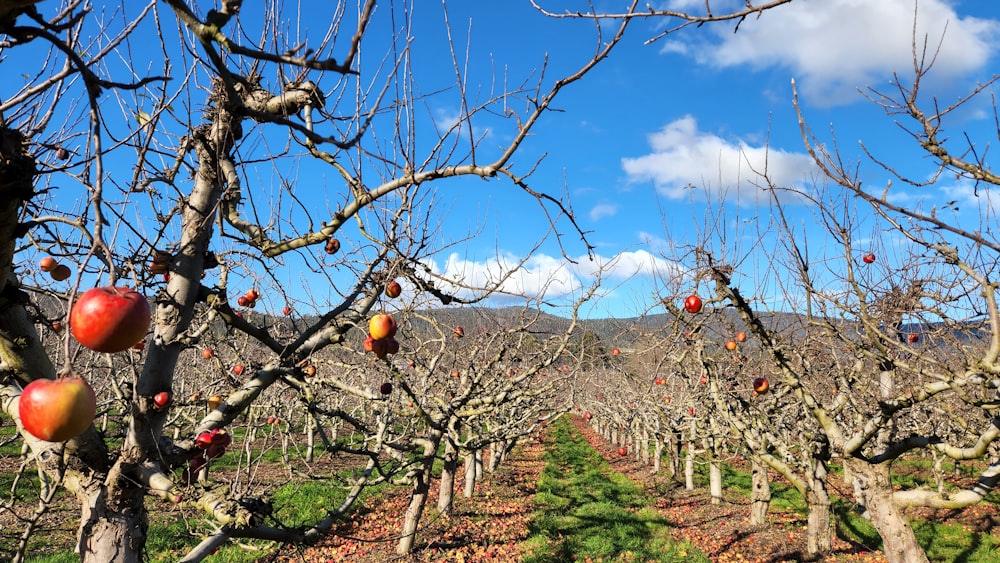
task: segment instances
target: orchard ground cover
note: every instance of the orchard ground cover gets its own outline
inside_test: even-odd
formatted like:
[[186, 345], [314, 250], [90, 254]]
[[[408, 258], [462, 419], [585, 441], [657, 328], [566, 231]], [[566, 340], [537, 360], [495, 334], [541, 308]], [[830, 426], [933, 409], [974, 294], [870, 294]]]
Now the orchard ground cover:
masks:
[[[804, 561], [806, 517], [795, 507], [794, 494], [776, 482], [768, 526], [753, 528], [747, 524], [749, 509], [736, 472], [726, 470], [727, 485], [734, 483], [722, 504], [712, 505], [704, 488], [686, 492], [663, 474], [651, 475], [649, 467], [621, 455], [580, 417], [570, 416], [551, 426], [542, 436], [518, 447], [501, 468], [481, 481], [472, 500], [457, 495], [452, 517], [433, 517], [436, 481], [428, 505], [429, 516], [420, 529], [413, 554], [401, 557], [394, 553], [396, 535], [408, 500], [409, 489], [384, 487], [374, 490], [355, 514], [315, 545], [307, 547], [286, 546], [277, 551], [263, 543], [230, 543], [208, 560], [293, 562], [336, 561], [644, 561], [648, 560], [742, 562]], [[919, 511], [914, 525], [932, 561], [996, 562], [998, 512], [990, 502], [961, 511]], [[823, 562], [886, 561], [878, 549], [878, 535], [852, 517], [846, 503], [838, 503], [838, 533], [833, 552]], [[77, 561], [72, 552], [74, 514], [68, 504], [56, 503], [45, 520], [46, 550], [34, 550], [33, 562]], [[150, 561], [174, 561], [192, 545], [199, 533], [196, 511], [189, 511], [185, 526], [164, 529], [154, 514], [148, 551]], [[300, 481], [275, 491], [294, 491], [299, 495], [287, 502], [275, 497], [276, 505], [287, 506], [278, 516], [286, 524], [294, 524], [294, 510], [320, 510], [338, 502], [336, 488], [319, 482]], [[288, 481], [288, 471], [276, 460], [263, 464], [258, 472], [275, 484]], [[13, 473], [16, 455], [3, 455], [5, 476]], [[313, 469], [330, 473], [344, 468], [316, 465]], [[226, 481], [228, 469], [220, 467], [216, 479]], [[843, 494], [842, 484], [834, 483], [835, 495]], [[22, 481], [32, 481], [32, 471]]]
[[[752, 527], [748, 524], [750, 508], [747, 491], [729, 489], [722, 504], [711, 504], [707, 489], [700, 487], [688, 492], [664, 474], [652, 475], [649, 467], [633, 458], [618, 456], [617, 448], [602, 437], [582, 417], [571, 417], [577, 430], [613, 467], [644, 487], [649, 497], [654, 498], [661, 515], [670, 525], [676, 538], [686, 540], [705, 553], [715, 562], [744, 562], [769, 563], [806, 560], [806, 513], [795, 492], [778, 482], [771, 484], [775, 491], [787, 491], [787, 496], [775, 492], [766, 527]], [[962, 510], [954, 511], [921, 509], [912, 511], [913, 528], [932, 562], [988, 563], [1000, 560], [1000, 527], [1000, 511], [994, 503], [986, 502]], [[836, 501], [837, 535], [834, 539], [834, 552], [821, 560], [825, 563], [852, 561], [877, 562], [887, 561], [879, 549], [880, 540], [874, 529], [851, 510], [845, 499]], [[849, 495], [849, 490], [831, 474], [831, 484], [835, 495]]]

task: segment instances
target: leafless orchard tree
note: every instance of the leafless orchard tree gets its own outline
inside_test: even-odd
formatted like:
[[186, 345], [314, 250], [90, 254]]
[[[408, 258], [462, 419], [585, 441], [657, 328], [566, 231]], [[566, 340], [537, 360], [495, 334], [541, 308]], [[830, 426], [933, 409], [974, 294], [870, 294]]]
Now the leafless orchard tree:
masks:
[[[183, 1], [112, 4], [103, 14], [87, 3], [71, 0], [57, 5], [4, 2], [0, 16], [0, 47], [19, 57], [24, 79], [0, 99], [0, 332], [5, 412], [17, 421], [17, 398], [23, 385], [71, 369], [94, 381], [104, 410], [121, 423], [122, 434], [110, 436], [97, 427], [62, 445], [22, 437], [50, 483], [71, 490], [81, 510], [77, 550], [83, 561], [139, 561], [145, 550], [150, 502], [189, 502], [220, 518], [218, 530], [184, 558], [197, 561], [232, 536], [304, 543], [322, 533], [351, 502], [305, 530], [274, 526], [232, 497], [213, 497], [178, 474], [200, 455], [194, 438], [253, 417], [255, 403], [275, 405], [274, 394], [305, 405], [293, 414], [332, 451], [350, 451], [353, 442], [337, 443], [338, 427], [365, 444], [354, 449], [376, 480], [386, 451], [420, 445], [420, 429], [405, 437], [391, 435], [389, 422], [410, 407], [375, 390], [361, 368], [370, 357], [356, 353], [370, 314], [385, 311], [406, 316], [406, 310], [383, 297], [385, 286], [395, 278], [444, 304], [481, 301], [502, 283], [452, 295], [423, 261], [443, 246], [431, 226], [436, 203], [427, 187], [461, 175], [501, 182], [539, 204], [555, 226], [565, 222], [582, 237], [566, 202], [530, 185], [532, 165], [515, 165], [518, 149], [562, 89], [581, 79], [616, 46], [628, 22], [598, 38], [598, 48], [571, 74], [473, 99], [464, 89], [462, 54], [454, 47], [455, 88], [441, 94], [464, 111], [450, 128], [436, 129], [417, 117], [428, 102], [410, 68], [412, 29], [404, 4], [384, 13], [371, 1], [329, 7], [328, 14], [283, 13], [279, 2], [247, 14], [236, 0], [205, 10]], [[140, 287], [155, 305], [153, 326], [142, 353], [108, 359], [80, 352], [64, 330], [59, 351], [45, 350], [79, 289], [114, 284]], [[438, 433], [459, 445], [468, 440], [451, 421], [482, 416], [501, 407], [527, 425], [536, 423], [517, 402], [528, 393], [524, 378], [486, 385], [486, 375], [471, 374], [458, 402], [432, 418]], [[489, 115], [500, 115], [511, 136], [500, 151], [486, 150], [472, 126]], [[295, 318], [291, 326], [230, 302], [249, 285], [273, 313], [287, 305]], [[49, 254], [75, 269], [68, 288], [35, 275], [33, 263]], [[305, 301], [288, 291], [277, 266], [297, 268], [311, 293]], [[221, 404], [209, 410], [185, 374], [208, 379], [204, 392], [224, 391]], [[304, 191], [318, 165], [332, 178], [320, 201]], [[165, 390], [179, 396], [175, 409], [156, 409], [151, 397]], [[295, 31], [303, 20], [332, 22], [308, 39]], [[509, 440], [526, 427], [519, 425], [472, 441]], [[405, 389], [412, 377], [391, 364], [384, 373]], [[527, 367], [525, 378], [555, 360], [540, 359]], [[15, 559], [21, 559], [33, 529], [29, 524]], [[392, 35], [375, 38], [370, 30], [379, 23]], [[413, 535], [404, 530], [400, 551], [408, 551]], [[217, 348], [218, 356], [198, 359], [207, 345]], [[435, 455], [436, 443], [426, 442], [425, 457]], [[384, 49], [368, 59], [369, 43]], [[410, 475], [417, 483], [426, 463]]]
[[[745, 437], [767, 438], [769, 445], [788, 451], [795, 435], [814, 436], [815, 448], [800, 442], [793, 451], [822, 453], [821, 462], [799, 475], [782, 471], [793, 483], [806, 477], [821, 486], [827, 460], [840, 459], [861, 513], [870, 519], [880, 534], [889, 561], [927, 561], [927, 556], [916, 540], [904, 510], [916, 506], [956, 509], [977, 503], [996, 486], [997, 379], [993, 363], [998, 351], [996, 291], [992, 277], [999, 247], [992, 237], [994, 216], [985, 200], [981, 225], [961, 226], [946, 208], [926, 210], [892, 203], [891, 185], [874, 194], [862, 187], [858, 165], [845, 162], [835, 145], [819, 142], [800, 110], [803, 139], [816, 162], [833, 185], [822, 185], [806, 195], [827, 235], [824, 241], [807, 240], [785, 221], [781, 202], [776, 203], [781, 245], [772, 255], [771, 267], [780, 268], [781, 292], [794, 314], [794, 326], [782, 328], [767, 320], [757, 297], [764, 290], [753, 286], [755, 277], [718, 262], [716, 243], [703, 245], [716, 299], [733, 307], [758, 342], [774, 374], [772, 387], [789, 410], [807, 415], [790, 427], [780, 425], [778, 418], [762, 419], [730, 397], [715, 402]], [[941, 164], [938, 171], [975, 184], [984, 199], [996, 181], [975, 144], [962, 134], [945, 139], [945, 121], [961, 106], [971, 103], [995, 78], [947, 107], [920, 98], [920, 87], [933, 65], [916, 57], [913, 82], [905, 85], [897, 78], [895, 92], [870, 94], [890, 115], [909, 117], [913, 139]], [[891, 480], [893, 463], [913, 457], [960, 462], [978, 459], [982, 472], [972, 485], [939, 475], [937, 488], [897, 489]], [[915, 189], [926, 184], [903, 168], [868, 155], [901, 183]], [[871, 209], [871, 225], [859, 222], [865, 208]], [[904, 242], [890, 246], [879, 241], [887, 236]]]

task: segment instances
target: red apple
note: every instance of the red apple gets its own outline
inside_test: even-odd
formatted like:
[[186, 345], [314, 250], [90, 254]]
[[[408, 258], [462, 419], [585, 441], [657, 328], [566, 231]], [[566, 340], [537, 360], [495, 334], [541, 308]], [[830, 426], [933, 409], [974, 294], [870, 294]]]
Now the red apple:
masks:
[[162, 391], [154, 395], [153, 400], [154, 405], [156, 409], [161, 410], [167, 408], [171, 404], [172, 400], [172, 396], [170, 392], [166, 391]]
[[[383, 339], [373, 339], [371, 343], [371, 350], [377, 358], [382, 359], [386, 358], [389, 353], [390, 348], [389, 343], [390, 339], [395, 342], [395, 339], [385, 338]], [[398, 349], [398, 342], [397, 344], [397, 351]]]
[[315, 376], [317, 370], [315, 366], [310, 364], [302, 368], [304, 375], [308, 377]]
[[702, 301], [700, 297], [694, 294], [687, 296], [684, 302], [684, 308], [688, 313], [695, 314], [700, 313], [702, 309], [703, 305]]
[[585, 412], [583, 416], [588, 421], [592, 419], [593, 415], [588, 411], [589, 412]]
[[616, 347], [613, 347], [611, 351], [611, 355], [615, 356], [619, 356], [621, 353], [620, 349]]
[[741, 343], [746, 342], [747, 338], [747, 334], [742, 331], [740, 331], [736, 333], [736, 340]]
[[95, 351], [109, 353], [120, 352], [127, 349], [144, 338], [150, 325], [151, 317], [151, 310], [148, 302], [142, 294], [124, 287], [100, 287], [88, 290], [78, 297], [70, 313], [70, 326], [73, 336], [84, 346]]
[[455, 337], [459, 338], [464, 337], [465, 334], [462, 326], [456, 326], [453, 333]]
[[907, 341], [910, 343], [915, 343], [919, 342], [920, 338], [919, 334], [915, 333], [909, 333], [907, 337]]
[[623, 447], [619, 447], [617, 451], [618, 455], [622, 457], [624, 457], [628, 455], [628, 453], [627, 449]]
[[738, 345], [736, 341], [734, 340], [728, 340], [725, 344], [726, 349], [731, 351], [736, 350], [736, 349]]
[[247, 296], [240, 296], [237, 300], [237, 302], [238, 306], [242, 307], [246, 307], [251, 302], [245, 297]]
[[27, 432], [39, 439], [54, 442], [62, 442], [79, 436], [92, 424], [96, 411], [96, 397], [92, 387], [85, 380], [75, 377], [63, 377], [55, 380], [39, 379], [32, 382], [23, 389], [19, 399], [18, 410], [22, 425]]
[[753, 380], [753, 391], [757, 394], [763, 394], [769, 392], [769, 383], [767, 379], [762, 377], [758, 377]]
[[378, 340], [394, 336], [397, 330], [397, 325], [392, 315], [386, 314], [381, 314], [373, 316], [369, 323], [369, 334], [373, 339]]
[[670, 404], [672, 400], [670, 396], [666, 396], [664, 397], [664, 401], [666, 404]]
[[394, 298], [398, 297], [401, 293], [401, 285], [397, 281], [393, 280], [385, 287], [385, 295], [390, 298]]
[[211, 444], [216, 445], [229, 446], [232, 441], [232, 435], [228, 433], [224, 428], [218, 428], [220, 429], [215, 429], [210, 432]]
[[332, 237], [326, 242], [324, 250], [327, 254], [331, 255], [336, 253], [340, 249], [341, 245], [338, 239]]
[[245, 296], [248, 301], [253, 301], [257, 300], [260, 296], [259, 292], [255, 288], [251, 288], [246, 292]]
[[415, 362], [411, 361], [409, 362], [408, 363], [408, 367], [412, 368], [415, 367]]
[[706, 374], [702, 374], [699, 381], [700, 381], [701, 384], [707, 384], [708, 380], [708, 379]]
[[212, 429], [214, 430], [203, 432], [198, 435], [195, 441], [197, 447], [201, 449], [207, 449], [211, 446], [216, 445], [224, 447], [228, 446], [232, 440], [231, 435], [228, 434], [225, 429]]
[[392, 383], [388, 382], [383, 382], [380, 386], [379, 390], [381, 394], [386, 395], [391, 394], [393, 387]]
[[71, 269], [67, 265], [59, 264], [49, 273], [51, 278], [56, 281], [63, 281], [71, 277], [72, 273]]
[[293, 309], [289, 306], [285, 306], [282, 311], [283, 315], [287, 316], [291, 315]]
[[167, 274], [169, 271], [169, 267], [174, 257], [168, 252], [160, 250], [155, 250], [149, 267], [149, 272], [154, 275]]
[[207, 460], [203, 455], [199, 454], [199, 455], [191, 459], [189, 463], [189, 466], [192, 472], [196, 472], [202, 469], [207, 464]]
[[203, 358], [207, 359], [211, 359], [214, 355], [214, 349], [210, 347], [203, 349], [202, 354]]
[[48, 256], [43, 258], [39, 262], [39, 268], [41, 271], [51, 273], [58, 266], [58, 262], [52, 257]]
[[876, 258], [875, 254], [869, 252], [862, 257], [863, 262], [867, 264], [871, 264], [875, 262]]
[[691, 406], [690, 408], [689, 406], [688, 412], [690, 416], [694, 416], [695, 414], [695, 410], [693, 406]]
[[241, 363], [238, 363], [233, 366], [231, 370], [233, 374], [238, 376], [243, 374], [245, 370], [245, 366]]
[[211, 444], [205, 451], [205, 457], [208, 459], [215, 459], [220, 457], [225, 454], [226, 450], [226, 446], [218, 444]]

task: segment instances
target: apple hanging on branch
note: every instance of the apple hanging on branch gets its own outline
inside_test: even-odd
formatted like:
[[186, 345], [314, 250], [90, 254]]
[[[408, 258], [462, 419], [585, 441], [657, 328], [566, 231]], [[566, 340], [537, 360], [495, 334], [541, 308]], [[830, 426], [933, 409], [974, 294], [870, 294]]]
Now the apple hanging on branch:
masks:
[[696, 314], [701, 312], [703, 307], [703, 303], [700, 297], [696, 294], [692, 294], [687, 297], [684, 302], [684, 310], [691, 314]]
[[393, 280], [387, 284], [384, 291], [386, 296], [390, 298], [396, 298], [400, 296], [402, 291], [401, 284], [397, 281]]
[[375, 340], [379, 340], [391, 337], [395, 335], [397, 331], [397, 325], [392, 315], [386, 314], [380, 314], [372, 317], [369, 322], [369, 335]]
[[72, 334], [82, 345], [97, 352], [114, 353], [123, 351], [133, 346], [144, 338], [151, 322], [151, 309], [145, 296], [131, 289], [122, 287], [98, 287], [84, 292], [76, 301], [71, 309], [69, 321]]
[[42, 258], [39, 262], [39, 268], [42, 272], [51, 273], [58, 266], [58, 262], [51, 256], [47, 256]]
[[96, 413], [96, 396], [92, 387], [83, 378], [71, 377], [60, 377], [55, 380], [41, 379], [33, 381], [25, 387], [19, 398], [18, 411], [24, 429], [33, 436], [39, 439], [52, 442], [62, 442], [76, 437], [83, 433], [92, 423]]

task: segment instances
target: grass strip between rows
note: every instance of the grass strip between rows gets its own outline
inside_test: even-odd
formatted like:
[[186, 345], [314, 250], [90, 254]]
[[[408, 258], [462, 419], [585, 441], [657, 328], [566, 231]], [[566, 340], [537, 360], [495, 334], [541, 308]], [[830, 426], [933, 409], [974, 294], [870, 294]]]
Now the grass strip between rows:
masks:
[[677, 542], [671, 538], [668, 524], [647, 501], [645, 493], [625, 476], [617, 472], [595, 451], [566, 419], [560, 419], [551, 426], [546, 439], [546, 466], [541, 473], [534, 501], [537, 509], [530, 527], [531, 535], [524, 545], [526, 563], [542, 563], [562, 561], [672, 561], [708, 562], [708, 558], [687, 542]]

